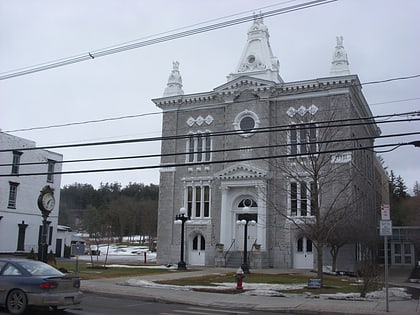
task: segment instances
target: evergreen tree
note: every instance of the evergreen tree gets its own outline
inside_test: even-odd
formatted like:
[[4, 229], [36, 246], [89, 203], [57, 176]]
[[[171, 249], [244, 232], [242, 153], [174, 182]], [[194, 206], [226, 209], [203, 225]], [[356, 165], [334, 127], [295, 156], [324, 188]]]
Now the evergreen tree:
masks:
[[410, 198], [407, 187], [404, 182], [401, 176], [396, 176], [392, 170], [390, 176], [389, 186], [390, 196], [391, 216], [392, 222], [393, 220], [393, 225], [397, 226], [406, 225], [406, 215], [404, 211], [404, 204], [406, 200]]

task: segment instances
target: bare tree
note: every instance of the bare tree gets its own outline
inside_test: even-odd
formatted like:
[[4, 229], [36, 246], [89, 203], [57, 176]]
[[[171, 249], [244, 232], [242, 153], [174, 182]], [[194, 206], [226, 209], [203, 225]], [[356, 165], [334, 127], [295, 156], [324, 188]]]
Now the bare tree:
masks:
[[[272, 190], [266, 201], [275, 211], [275, 215], [280, 215], [288, 222], [302, 235], [311, 239], [316, 250], [317, 275], [322, 281], [323, 275], [324, 248], [332, 238], [339, 227], [345, 225], [346, 220], [363, 215], [363, 209], [356, 209], [355, 182], [364, 174], [356, 175], [354, 169], [354, 164], [357, 163], [356, 158], [351, 151], [356, 142], [351, 140], [351, 128], [342, 128], [334, 122], [335, 118], [333, 113], [322, 122], [315, 123], [310, 121], [308, 117], [300, 119], [298, 123], [289, 126], [288, 131], [278, 135], [278, 142], [288, 144], [287, 150], [288, 158], [281, 158], [268, 161], [273, 175], [271, 181]], [[283, 197], [286, 196], [287, 203], [275, 197], [283, 190]], [[284, 146], [280, 146], [275, 153], [285, 154]], [[342, 139], [349, 139], [349, 142], [343, 142]], [[346, 147], [350, 151], [345, 151]]]

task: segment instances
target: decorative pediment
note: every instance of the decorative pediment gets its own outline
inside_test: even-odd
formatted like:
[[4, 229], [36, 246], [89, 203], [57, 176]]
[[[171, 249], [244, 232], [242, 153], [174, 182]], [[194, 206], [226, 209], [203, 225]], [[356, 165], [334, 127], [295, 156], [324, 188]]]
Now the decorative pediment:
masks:
[[270, 89], [275, 86], [277, 86], [275, 82], [251, 77], [247, 76], [242, 76], [226, 83], [214, 89], [214, 91], [220, 94], [226, 94], [237, 93], [247, 89], [251, 89], [257, 91], [262, 91]]
[[267, 178], [267, 171], [260, 169], [248, 164], [244, 163], [239, 163], [226, 168], [217, 174], [216, 173], [216, 177], [222, 180], [241, 180], [258, 179]]

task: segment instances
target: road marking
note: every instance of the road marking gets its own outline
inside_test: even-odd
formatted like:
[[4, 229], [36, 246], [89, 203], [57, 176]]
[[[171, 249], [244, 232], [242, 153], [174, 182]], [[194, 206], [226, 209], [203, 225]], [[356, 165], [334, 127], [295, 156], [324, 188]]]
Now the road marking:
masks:
[[189, 309], [206, 310], [215, 312], [226, 313], [232, 313], [233, 310], [235, 313], [236, 314], [249, 314], [249, 312], [245, 311], [239, 311], [231, 309], [229, 310], [216, 309], [208, 308], [190, 307], [189, 308]]
[[173, 315], [186, 314], [207, 315], [211, 315], [230, 314], [249, 314], [249, 312], [245, 311], [239, 311], [231, 309], [230, 310], [216, 309], [211, 308], [193, 307], [188, 307], [188, 309], [182, 310], [173, 310], [173, 313], [160, 313], [160, 315]]

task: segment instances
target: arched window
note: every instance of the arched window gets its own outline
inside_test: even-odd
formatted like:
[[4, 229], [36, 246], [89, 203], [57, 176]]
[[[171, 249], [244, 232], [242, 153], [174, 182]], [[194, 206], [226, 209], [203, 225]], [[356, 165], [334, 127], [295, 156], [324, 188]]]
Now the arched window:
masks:
[[247, 207], [251, 208], [252, 207], [258, 207], [257, 203], [252, 199], [246, 198], [244, 199], [243, 199], [239, 202], [238, 207], [239, 208]]

